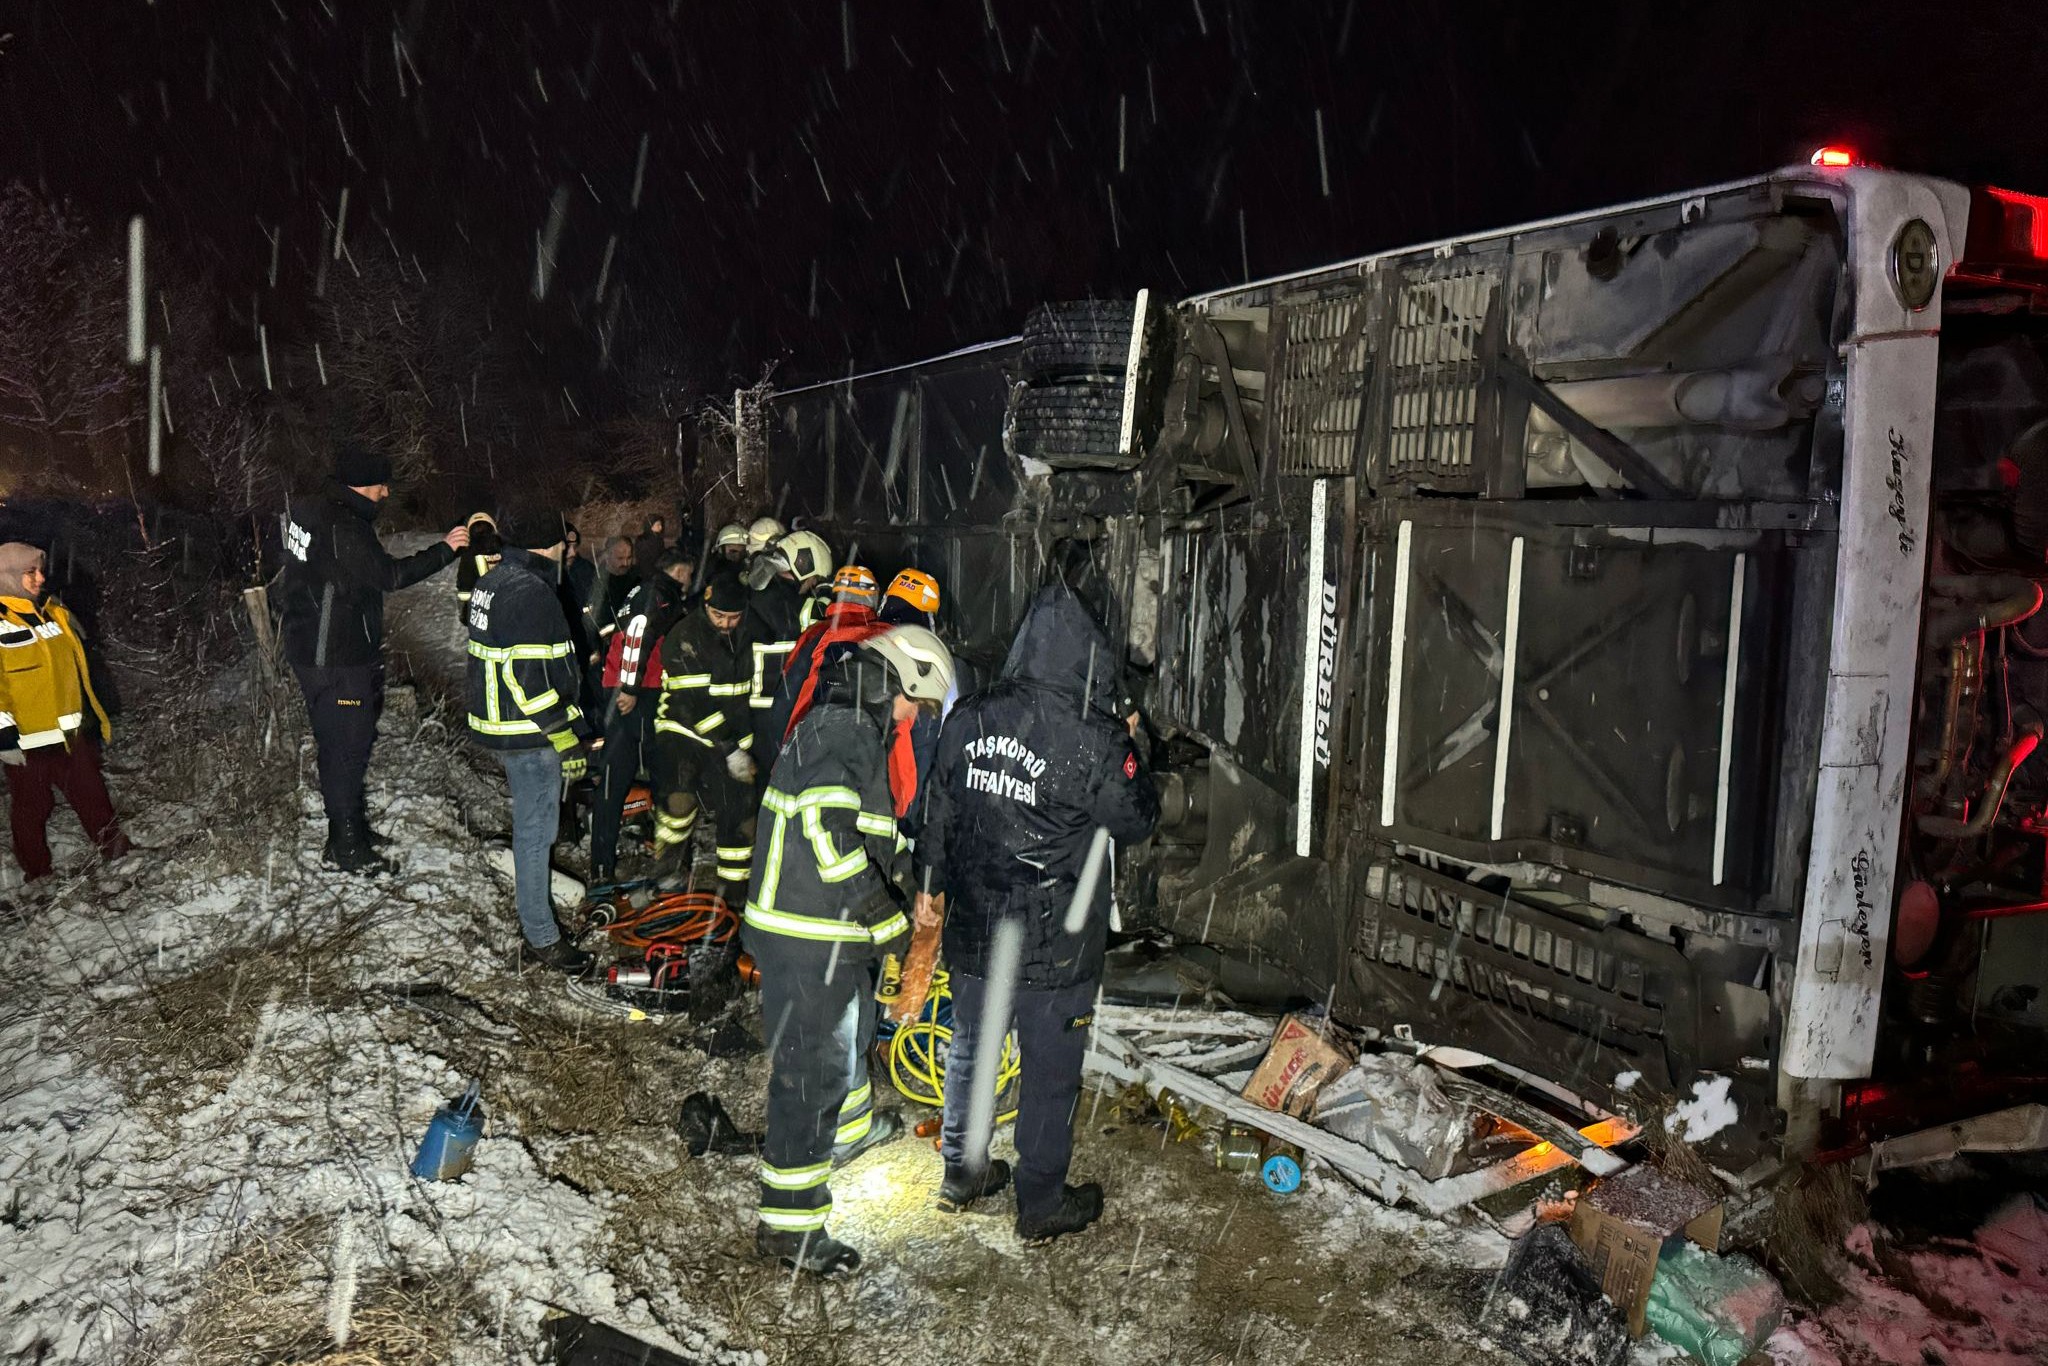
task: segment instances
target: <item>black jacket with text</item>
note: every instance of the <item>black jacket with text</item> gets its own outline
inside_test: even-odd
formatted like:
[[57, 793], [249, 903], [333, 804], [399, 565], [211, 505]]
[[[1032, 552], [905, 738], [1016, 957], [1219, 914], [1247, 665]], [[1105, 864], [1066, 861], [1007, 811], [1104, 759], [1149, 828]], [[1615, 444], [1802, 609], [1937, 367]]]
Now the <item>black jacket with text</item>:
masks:
[[[1105, 949], [1112, 878], [1106, 843], [1093, 873], [1086, 871], [1099, 828], [1114, 842], [1133, 842], [1150, 836], [1160, 813], [1156, 788], [1115, 707], [1120, 705], [1120, 675], [1110, 646], [1082, 603], [1057, 584], [1033, 598], [1000, 679], [985, 692], [960, 700], [945, 722], [923, 799], [922, 828], [916, 850], [918, 886], [948, 895], [943, 944], [946, 962], [953, 971], [986, 976], [997, 924], [1009, 920], [1021, 926], [1020, 988], [1049, 989], [1080, 985], [1099, 977]], [[1089, 881], [1087, 900], [1075, 905], [1084, 881]]]
[[386, 553], [373, 529], [377, 506], [353, 490], [330, 482], [320, 495], [291, 499], [284, 520], [285, 567], [282, 578], [282, 637], [287, 661], [295, 667], [343, 667], [378, 663], [382, 656], [384, 594], [418, 583], [456, 560], [456, 552], [441, 542], [401, 559]]

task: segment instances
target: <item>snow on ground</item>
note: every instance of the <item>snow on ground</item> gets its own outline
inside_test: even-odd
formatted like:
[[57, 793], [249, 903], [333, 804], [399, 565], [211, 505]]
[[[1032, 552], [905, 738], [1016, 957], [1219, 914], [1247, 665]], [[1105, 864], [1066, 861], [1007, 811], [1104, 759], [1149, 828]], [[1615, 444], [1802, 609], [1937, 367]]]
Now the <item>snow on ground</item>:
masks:
[[[271, 762], [290, 768], [271, 820], [248, 821], [237, 802], [259, 747], [253, 736], [189, 783], [171, 776], [178, 752], [208, 752], [202, 729], [129, 737], [114, 789], [132, 829], [156, 849], [109, 870], [75, 859], [55, 880], [9, 894], [0, 949], [0, 1180], [0, 1355], [40, 1362], [312, 1360], [331, 1348], [333, 1328], [410, 1344], [374, 1360], [539, 1362], [544, 1317], [557, 1308], [600, 1317], [701, 1362], [1295, 1360], [1408, 1363], [1499, 1359], [1468, 1321], [1504, 1248], [1497, 1237], [1391, 1211], [1317, 1176], [1292, 1197], [1216, 1169], [1208, 1154], [1097, 1100], [1080, 1126], [1076, 1177], [1105, 1181], [1110, 1210], [1097, 1230], [1041, 1250], [1019, 1245], [1008, 1210], [949, 1219], [929, 1209], [940, 1166], [927, 1141], [902, 1139], [838, 1176], [836, 1229], [869, 1257], [859, 1277], [822, 1285], [761, 1264], [751, 1255], [754, 1168], [742, 1159], [689, 1160], [669, 1128], [682, 1095], [700, 1087], [722, 1095], [742, 1123], [758, 1124], [766, 1069], [759, 1058], [712, 1057], [703, 1026], [632, 1024], [574, 1002], [558, 977], [514, 970], [515, 918], [482, 846], [506, 824], [496, 777], [409, 688], [395, 687], [371, 774], [372, 823], [396, 838], [397, 875], [366, 882], [323, 872], [309, 757], [286, 725], [271, 733]], [[435, 1109], [480, 1077], [489, 1121], [470, 1173], [450, 1184], [416, 1181], [406, 1168]], [[419, 621], [393, 623], [399, 650], [452, 645], [452, 595], [439, 580], [411, 594]], [[235, 720], [255, 704], [245, 687], [210, 695]]]

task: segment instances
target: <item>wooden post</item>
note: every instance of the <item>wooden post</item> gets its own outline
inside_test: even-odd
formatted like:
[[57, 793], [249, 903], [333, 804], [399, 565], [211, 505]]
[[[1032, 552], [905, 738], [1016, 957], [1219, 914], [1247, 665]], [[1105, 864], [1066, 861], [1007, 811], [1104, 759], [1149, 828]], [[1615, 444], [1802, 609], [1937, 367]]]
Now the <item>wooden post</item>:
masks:
[[254, 634], [256, 652], [266, 690], [275, 691], [281, 683], [278, 641], [268, 602], [267, 586], [257, 585], [244, 590], [243, 600]]

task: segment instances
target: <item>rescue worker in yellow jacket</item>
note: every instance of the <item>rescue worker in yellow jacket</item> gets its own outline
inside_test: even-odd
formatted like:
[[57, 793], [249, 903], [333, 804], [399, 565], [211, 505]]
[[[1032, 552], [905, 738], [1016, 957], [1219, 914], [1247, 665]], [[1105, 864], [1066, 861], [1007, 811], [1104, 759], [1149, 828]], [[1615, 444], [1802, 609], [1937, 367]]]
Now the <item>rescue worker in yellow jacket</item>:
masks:
[[129, 852], [129, 842], [120, 829], [99, 766], [99, 743], [111, 733], [106, 714], [92, 687], [81, 637], [69, 610], [45, 592], [44, 552], [31, 544], [0, 543], [0, 758], [9, 792], [13, 850], [27, 880], [35, 880], [53, 871], [45, 829], [58, 792], [64, 794], [99, 853], [112, 860]]

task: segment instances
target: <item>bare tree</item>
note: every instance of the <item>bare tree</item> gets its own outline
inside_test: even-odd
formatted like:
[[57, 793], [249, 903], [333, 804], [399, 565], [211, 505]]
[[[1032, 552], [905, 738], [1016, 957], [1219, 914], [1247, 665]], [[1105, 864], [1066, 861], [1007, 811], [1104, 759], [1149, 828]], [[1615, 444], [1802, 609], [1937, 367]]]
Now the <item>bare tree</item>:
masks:
[[140, 420], [139, 383], [123, 361], [124, 299], [121, 253], [110, 244], [96, 238], [68, 205], [49, 202], [18, 181], [0, 191], [0, 421], [35, 435], [52, 461], [66, 442], [93, 443]]

